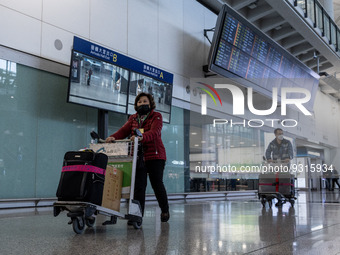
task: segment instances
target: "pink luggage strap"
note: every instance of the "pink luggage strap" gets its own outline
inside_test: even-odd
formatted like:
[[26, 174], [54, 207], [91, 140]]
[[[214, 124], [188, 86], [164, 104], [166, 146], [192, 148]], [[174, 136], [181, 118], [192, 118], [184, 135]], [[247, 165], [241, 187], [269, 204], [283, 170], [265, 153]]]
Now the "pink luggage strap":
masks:
[[276, 192], [280, 191], [279, 190], [279, 175], [280, 174], [276, 173]]
[[88, 172], [105, 175], [106, 170], [92, 165], [71, 165], [67, 166], [63, 166], [62, 168], [62, 172]]
[[280, 186], [295, 186], [293, 184], [289, 183], [282, 183], [276, 184], [276, 183], [273, 185], [273, 183], [259, 183], [259, 185], [271, 186], [279, 185]]

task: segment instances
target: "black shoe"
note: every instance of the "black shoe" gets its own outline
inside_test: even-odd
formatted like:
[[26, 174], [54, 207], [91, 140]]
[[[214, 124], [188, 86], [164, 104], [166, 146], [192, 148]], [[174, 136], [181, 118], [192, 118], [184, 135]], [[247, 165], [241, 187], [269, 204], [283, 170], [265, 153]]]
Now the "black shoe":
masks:
[[161, 222], [166, 222], [170, 219], [170, 215], [169, 212], [165, 212], [167, 213], [161, 213], [160, 218], [161, 216]]
[[283, 202], [282, 201], [278, 201], [275, 205], [277, 207], [282, 207], [283, 206]]

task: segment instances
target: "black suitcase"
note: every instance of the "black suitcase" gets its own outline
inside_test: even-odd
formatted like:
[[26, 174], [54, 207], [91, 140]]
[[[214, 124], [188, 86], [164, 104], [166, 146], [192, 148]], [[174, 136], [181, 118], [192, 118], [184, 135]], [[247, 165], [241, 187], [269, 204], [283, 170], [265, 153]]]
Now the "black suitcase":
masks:
[[105, 177], [105, 172], [108, 160], [107, 155], [100, 153], [96, 153], [92, 151], [70, 151], [65, 153], [63, 167], [59, 184], [56, 195], [57, 195], [59, 201], [80, 201], [93, 203], [99, 205], [102, 203], [102, 196]]

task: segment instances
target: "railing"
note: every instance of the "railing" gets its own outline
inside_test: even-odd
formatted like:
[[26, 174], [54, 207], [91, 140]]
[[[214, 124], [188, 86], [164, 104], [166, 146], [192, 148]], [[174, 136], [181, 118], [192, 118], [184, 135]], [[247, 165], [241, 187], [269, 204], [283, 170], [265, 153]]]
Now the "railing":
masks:
[[332, 19], [327, 13], [318, 0], [294, 0], [294, 6], [299, 6], [304, 12], [305, 18], [309, 18], [313, 21], [314, 28], [319, 28], [322, 34], [322, 36], [327, 38], [329, 44], [334, 46], [336, 51], [339, 51], [340, 35], [340, 29]]
[[[211, 198], [215, 198], [217, 199], [222, 198], [228, 200], [236, 199], [241, 198], [257, 198], [257, 190], [245, 190], [243, 191], [230, 191], [208, 192], [199, 192], [177, 193], [172, 193], [168, 194], [168, 199], [171, 200], [201, 199]], [[50, 207], [54, 205], [52, 204], [58, 200], [55, 196], [50, 198], [33, 198], [11, 199], [0, 199], [0, 209], [18, 209], [27, 208]], [[146, 194], [146, 201], [157, 201], [157, 200], [154, 194]], [[121, 199], [121, 203], [125, 203], [127, 199]], [[0, 216], [2, 214], [0, 210]]]

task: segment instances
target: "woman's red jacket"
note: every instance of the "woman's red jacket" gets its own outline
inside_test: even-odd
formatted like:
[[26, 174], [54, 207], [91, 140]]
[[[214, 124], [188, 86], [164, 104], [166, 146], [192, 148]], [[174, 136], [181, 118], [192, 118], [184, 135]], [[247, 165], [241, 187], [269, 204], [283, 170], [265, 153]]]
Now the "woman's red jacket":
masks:
[[118, 131], [110, 136], [116, 139], [124, 139], [130, 135], [134, 135], [134, 131], [137, 127], [137, 129], [143, 129], [144, 132], [142, 141], [144, 153], [144, 158], [147, 162], [147, 160], [155, 160], [159, 159], [166, 160], [166, 152], [161, 137], [161, 132], [163, 124], [162, 115], [158, 112], [152, 110], [148, 116], [141, 125], [138, 121], [138, 115], [137, 113], [130, 116], [128, 120]]

